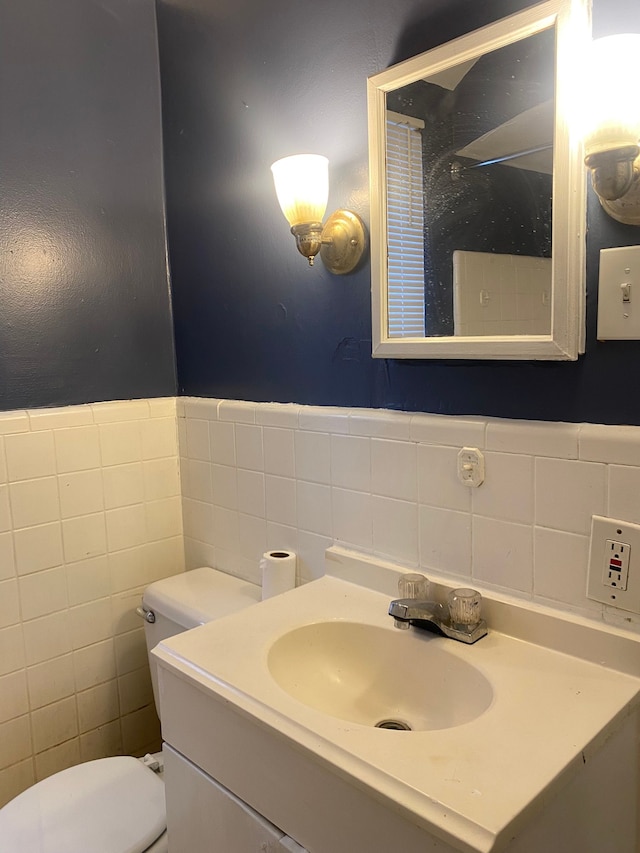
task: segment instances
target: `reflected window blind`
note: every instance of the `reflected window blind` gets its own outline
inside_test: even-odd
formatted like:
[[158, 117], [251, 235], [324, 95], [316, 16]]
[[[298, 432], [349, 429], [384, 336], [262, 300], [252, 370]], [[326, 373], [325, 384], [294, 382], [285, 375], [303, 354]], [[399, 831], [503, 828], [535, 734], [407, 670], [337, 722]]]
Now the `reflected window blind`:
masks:
[[422, 131], [425, 122], [387, 110], [386, 143], [387, 191], [388, 271], [388, 333], [390, 337], [413, 336], [423, 337], [425, 333], [424, 231], [422, 144]]

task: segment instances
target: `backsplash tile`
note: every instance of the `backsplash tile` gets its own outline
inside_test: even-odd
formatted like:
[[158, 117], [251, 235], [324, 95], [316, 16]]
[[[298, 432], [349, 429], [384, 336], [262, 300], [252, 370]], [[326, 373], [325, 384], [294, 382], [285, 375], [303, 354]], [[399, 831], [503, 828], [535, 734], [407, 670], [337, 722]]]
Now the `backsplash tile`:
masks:
[[374, 552], [397, 562], [413, 566], [418, 565], [418, 516], [417, 503], [373, 495], [372, 502], [373, 548]]
[[[299, 554], [299, 576], [303, 581], [323, 574], [325, 545], [334, 542], [454, 579], [503, 591], [640, 631], [640, 619], [611, 610], [586, 598], [587, 557], [591, 515], [602, 514], [640, 523], [640, 428], [456, 417], [379, 410], [326, 408], [267, 403], [254, 405], [255, 424], [225, 421], [224, 492], [228, 492], [235, 471], [241, 527], [233, 513], [214, 522], [214, 503], [186, 484], [183, 499], [186, 563], [189, 568], [210, 561], [224, 569], [259, 582], [259, 568], [238, 530], [260, 530], [259, 544], [266, 521], [266, 547], [292, 549]], [[464, 486], [457, 477], [457, 453], [462, 446], [478, 446], [485, 454], [486, 479], [477, 489]], [[178, 430], [183, 471], [191, 465], [187, 416]], [[214, 495], [220, 470], [209, 464]], [[231, 459], [237, 448], [238, 468]]]
[[239, 468], [237, 472], [237, 496], [238, 508], [240, 512], [255, 516], [261, 518], [266, 518], [265, 487], [265, 477], [263, 473], [257, 471], [245, 470]]
[[532, 524], [534, 520], [534, 457], [518, 454], [485, 452], [485, 465], [489, 475], [480, 488], [462, 487], [471, 493], [473, 513], [478, 515], [528, 524]]
[[60, 505], [57, 480], [54, 476], [35, 480], [25, 480], [11, 484], [9, 488], [11, 511], [14, 528], [20, 528], [28, 527], [56, 520], [60, 517]]
[[47, 661], [66, 654], [72, 651], [70, 615], [67, 611], [61, 611], [41, 617], [22, 622], [24, 637], [25, 658], [28, 666]]
[[621, 464], [626, 465], [640, 465], [640, 431], [637, 427], [585, 424], [580, 430], [580, 458], [586, 460]]
[[435, 507], [465, 511], [469, 511], [471, 507], [471, 489], [462, 484], [456, 476], [458, 448], [419, 444], [417, 448], [417, 460], [418, 494], [420, 503]]
[[543, 526], [578, 533], [589, 534], [591, 525], [592, 514], [603, 515], [606, 507], [606, 468], [604, 464], [587, 462], [545, 458], [537, 458], [536, 463], [536, 523]]
[[534, 592], [537, 597], [555, 602], [560, 602], [570, 606], [596, 611], [601, 609], [599, 604], [586, 598], [587, 572], [589, 545], [589, 537], [563, 531], [553, 530], [537, 526], [534, 530]]
[[640, 524], [640, 467], [634, 467], [614, 465], [608, 465], [608, 509], [607, 513], [610, 517]]
[[331, 461], [330, 438], [329, 433], [297, 430], [294, 435], [295, 459], [295, 471], [298, 479], [330, 485], [331, 481]]
[[100, 443], [100, 434], [97, 426], [92, 425], [69, 429], [54, 430], [54, 439], [58, 474], [85, 470], [101, 468]]
[[372, 497], [368, 493], [332, 487], [332, 522], [334, 539], [339, 543], [354, 546], [362, 550], [371, 551], [373, 547], [373, 528], [371, 503]]
[[[175, 398], [118, 402], [0, 414], [0, 697], [0, 806], [33, 782], [79, 761], [119, 753], [127, 746], [139, 753], [158, 746], [160, 733], [152, 705], [144, 633], [134, 612], [143, 588], [151, 581], [182, 570], [184, 563]], [[209, 461], [208, 420], [203, 420], [206, 465]], [[210, 401], [194, 407], [200, 412], [209, 411]]]
[[24, 637], [24, 632], [22, 624], [12, 625], [12, 626], [0, 629], [0, 676], [18, 671], [24, 669], [26, 660]]
[[8, 477], [11, 482], [48, 476], [56, 473], [56, 463], [53, 434], [50, 430], [45, 432], [25, 433], [5, 436], [4, 442]]
[[349, 416], [349, 431], [352, 435], [403, 440], [410, 440], [410, 430], [411, 418], [405, 414], [384, 410], [371, 410], [362, 409], [350, 411]]
[[290, 526], [297, 526], [296, 483], [295, 479], [266, 474], [265, 480], [266, 496], [266, 516], [267, 520]]
[[[237, 424], [235, 428], [235, 449], [237, 456], [237, 466], [241, 468], [257, 471], [264, 470], [263, 430], [258, 426], [253, 425]], [[226, 458], [232, 458], [231, 446], [227, 438]], [[219, 441], [224, 437], [218, 436]]]
[[367, 437], [362, 437], [338, 434], [332, 434], [330, 445], [330, 474], [332, 486], [361, 491], [371, 491], [371, 440]]
[[479, 516], [473, 516], [472, 577], [482, 583], [508, 590], [527, 593], [533, 592], [533, 526]]
[[461, 576], [471, 576], [471, 556], [472, 542], [470, 513], [447, 509], [421, 505], [419, 509], [419, 525], [420, 565], [432, 567], [439, 572]]
[[141, 459], [142, 455], [141, 437], [139, 423], [135, 421], [128, 420], [123, 422], [109, 423], [101, 423], [98, 428], [99, 433], [102, 467], [133, 462]]
[[300, 529], [313, 533], [326, 536], [332, 536], [331, 488], [326, 485], [298, 480], [297, 485], [296, 497], [297, 505], [297, 524]]
[[371, 487], [374, 494], [413, 502], [417, 502], [417, 448], [413, 442], [372, 439], [371, 444]]
[[20, 608], [18, 588], [18, 584], [15, 578], [14, 579], [6, 580], [0, 582], [0, 628], [7, 627], [11, 625], [16, 624], [20, 621]]
[[580, 428], [578, 424], [511, 420], [505, 419], [488, 419], [486, 430], [486, 449], [514, 453], [522, 453], [538, 456], [547, 456], [565, 459], [577, 459]]
[[213, 398], [178, 398], [176, 402], [176, 415], [181, 418], [212, 420], [218, 420], [218, 409], [220, 400]]
[[245, 423], [250, 424], [255, 423], [255, 416], [256, 404], [244, 401], [228, 400], [221, 400], [218, 406], [217, 414], [219, 421], [231, 421], [235, 423]]
[[27, 672], [29, 699], [29, 705], [32, 710], [43, 707], [75, 694], [75, 685], [73, 661], [73, 657], [71, 653], [50, 661], [27, 668]]
[[68, 607], [68, 600], [65, 567], [58, 567], [41, 573], [25, 575], [19, 579], [20, 604], [20, 613], [24, 621], [64, 610]]
[[22, 529], [15, 529], [13, 533], [13, 541], [15, 552], [15, 563], [18, 575], [51, 568], [63, 562], [62, 549], [62, 525], [58, 522]]
[[23, 432], [28, 432], [30, 428], [30, 424], [27, 412], [16, 412], [5, 412], [0, 419], [0, 435], [16, 434]]
[[298, 416], [300, 407], [294, 404], [267, 404], [259, 404], [256, 410], [256, 424], [260, 424], [264, 426], [295, 428], [299, 426]]
[[485, 422], [479, 419], [451, 418], [446, 416], [414, 414], [410, 416], [410, 439], [415, 442], [423, 442], [435, 445], [453, 445], [457, 447], [468, 446], [484, 448], [486, 427]]
[[298, 409], [298, 425], [301, 430], [322, 431], [336, 433], [336, 434], [349, 432], [350, 424], [347, 410], [334, 407], [299, 406]]
[[266, 473], [280, 476], [295, 477], [295, 456], [294, 431], [289, 429], [265, 427], [263, 431], [264, 463], [264, 468]]
[[0, 694], [4, 698], [0, 707], [0, 723], [26, 714], [29, 710], [29, 698], [27, 689], [26, 670], [19, 670], [0, 677]]
[[[208, 459], [219, 464], [236, 465], [235, 433], [233, 423], [223, 422], [210, 422], [209, 427], [210, 445], [208, 451], [198, 446], [194, 454], [193, 449], [193, 442], [197, 440], [193, 438], [189, 447], [189, 456], [193, 458]], [[187, 433], [187, 442], [189, 446], [189, 433]], [[189, 421], [187, 421], [187, 431], [189, 428]]]
[[[98, 468], [64, 475], [58, 478], [60, 516], [65, 519], [101, 511], [105, 508], [105, 488], [102, 473]], [[142, 499], [141, 493], [138, 499]]]

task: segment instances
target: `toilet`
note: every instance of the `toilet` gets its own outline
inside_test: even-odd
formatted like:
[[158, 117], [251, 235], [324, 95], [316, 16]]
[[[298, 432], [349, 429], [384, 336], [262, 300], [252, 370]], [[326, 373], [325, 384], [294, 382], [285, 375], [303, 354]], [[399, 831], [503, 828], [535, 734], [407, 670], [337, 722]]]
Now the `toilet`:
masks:
[[[34, 853], [168, 853], [163, 781], [161, 777], [162, 753], [142, 759], [125, 756], [110, 757], [83, 763], [59, 772], [35, 784], [0, 809], [0, 846], [2, 850]], [[165, 638], [240, 610], [261, 600], [261, 587], [204, 566], [154, 583], [144, 591], [141, 607], [136, 610], [145, 619], [145, 634], [148, 653]], [[160, 715], [156, 664], [150, 656], [150, 666], [155, 704]]]

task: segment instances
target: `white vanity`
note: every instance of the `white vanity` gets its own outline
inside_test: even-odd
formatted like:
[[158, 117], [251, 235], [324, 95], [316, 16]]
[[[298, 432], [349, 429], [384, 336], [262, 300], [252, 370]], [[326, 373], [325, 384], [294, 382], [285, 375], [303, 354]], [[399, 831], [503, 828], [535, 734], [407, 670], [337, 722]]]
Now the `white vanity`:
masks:
[[[387, 610], [402, 569], [334, 547], [327, 554], [328, 576], [239, 613], [162, 642], [154, 652], [159, 662], [163, 735], [168, 747], [166, 779], [169, 839], [174, 851], [210, 852], [229, 811], [218, 804], [224, 788], [260, 815], [310, 853], [501, 851], [531, 853], [554, 849], [566, 853], [637, 853], [638, 745], [640, 694], [640, 637], [520, 601], [484, 595], [489, 635], [471, 646], [416, 630], [396, 631]], [[296, 849], [249, 839], [238, 853]], [[403, 720], [410, 732], [375, 727], [384, 720]], [[446, 589], [435, 583], [437, 597]]]

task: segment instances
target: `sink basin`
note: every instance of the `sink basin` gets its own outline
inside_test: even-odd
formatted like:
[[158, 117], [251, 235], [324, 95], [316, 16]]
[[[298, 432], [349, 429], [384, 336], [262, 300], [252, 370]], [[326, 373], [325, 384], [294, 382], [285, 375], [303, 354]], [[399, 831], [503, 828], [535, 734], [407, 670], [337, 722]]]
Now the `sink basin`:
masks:
[[269, 672], [280, 687], [296, 699], [315, 709], [350, 722], [382, 729], [422, 731], [449, 728], [467, 723], [481, 715], [491, 704], [494, 692], [487, 678], [474, 666], [448, 652], [444, 647], [445, 641], [438, 641], [432, 636], [348, 621], [326, 621], [299, 627], [281, 636], [270, 648], [267, 659]]

